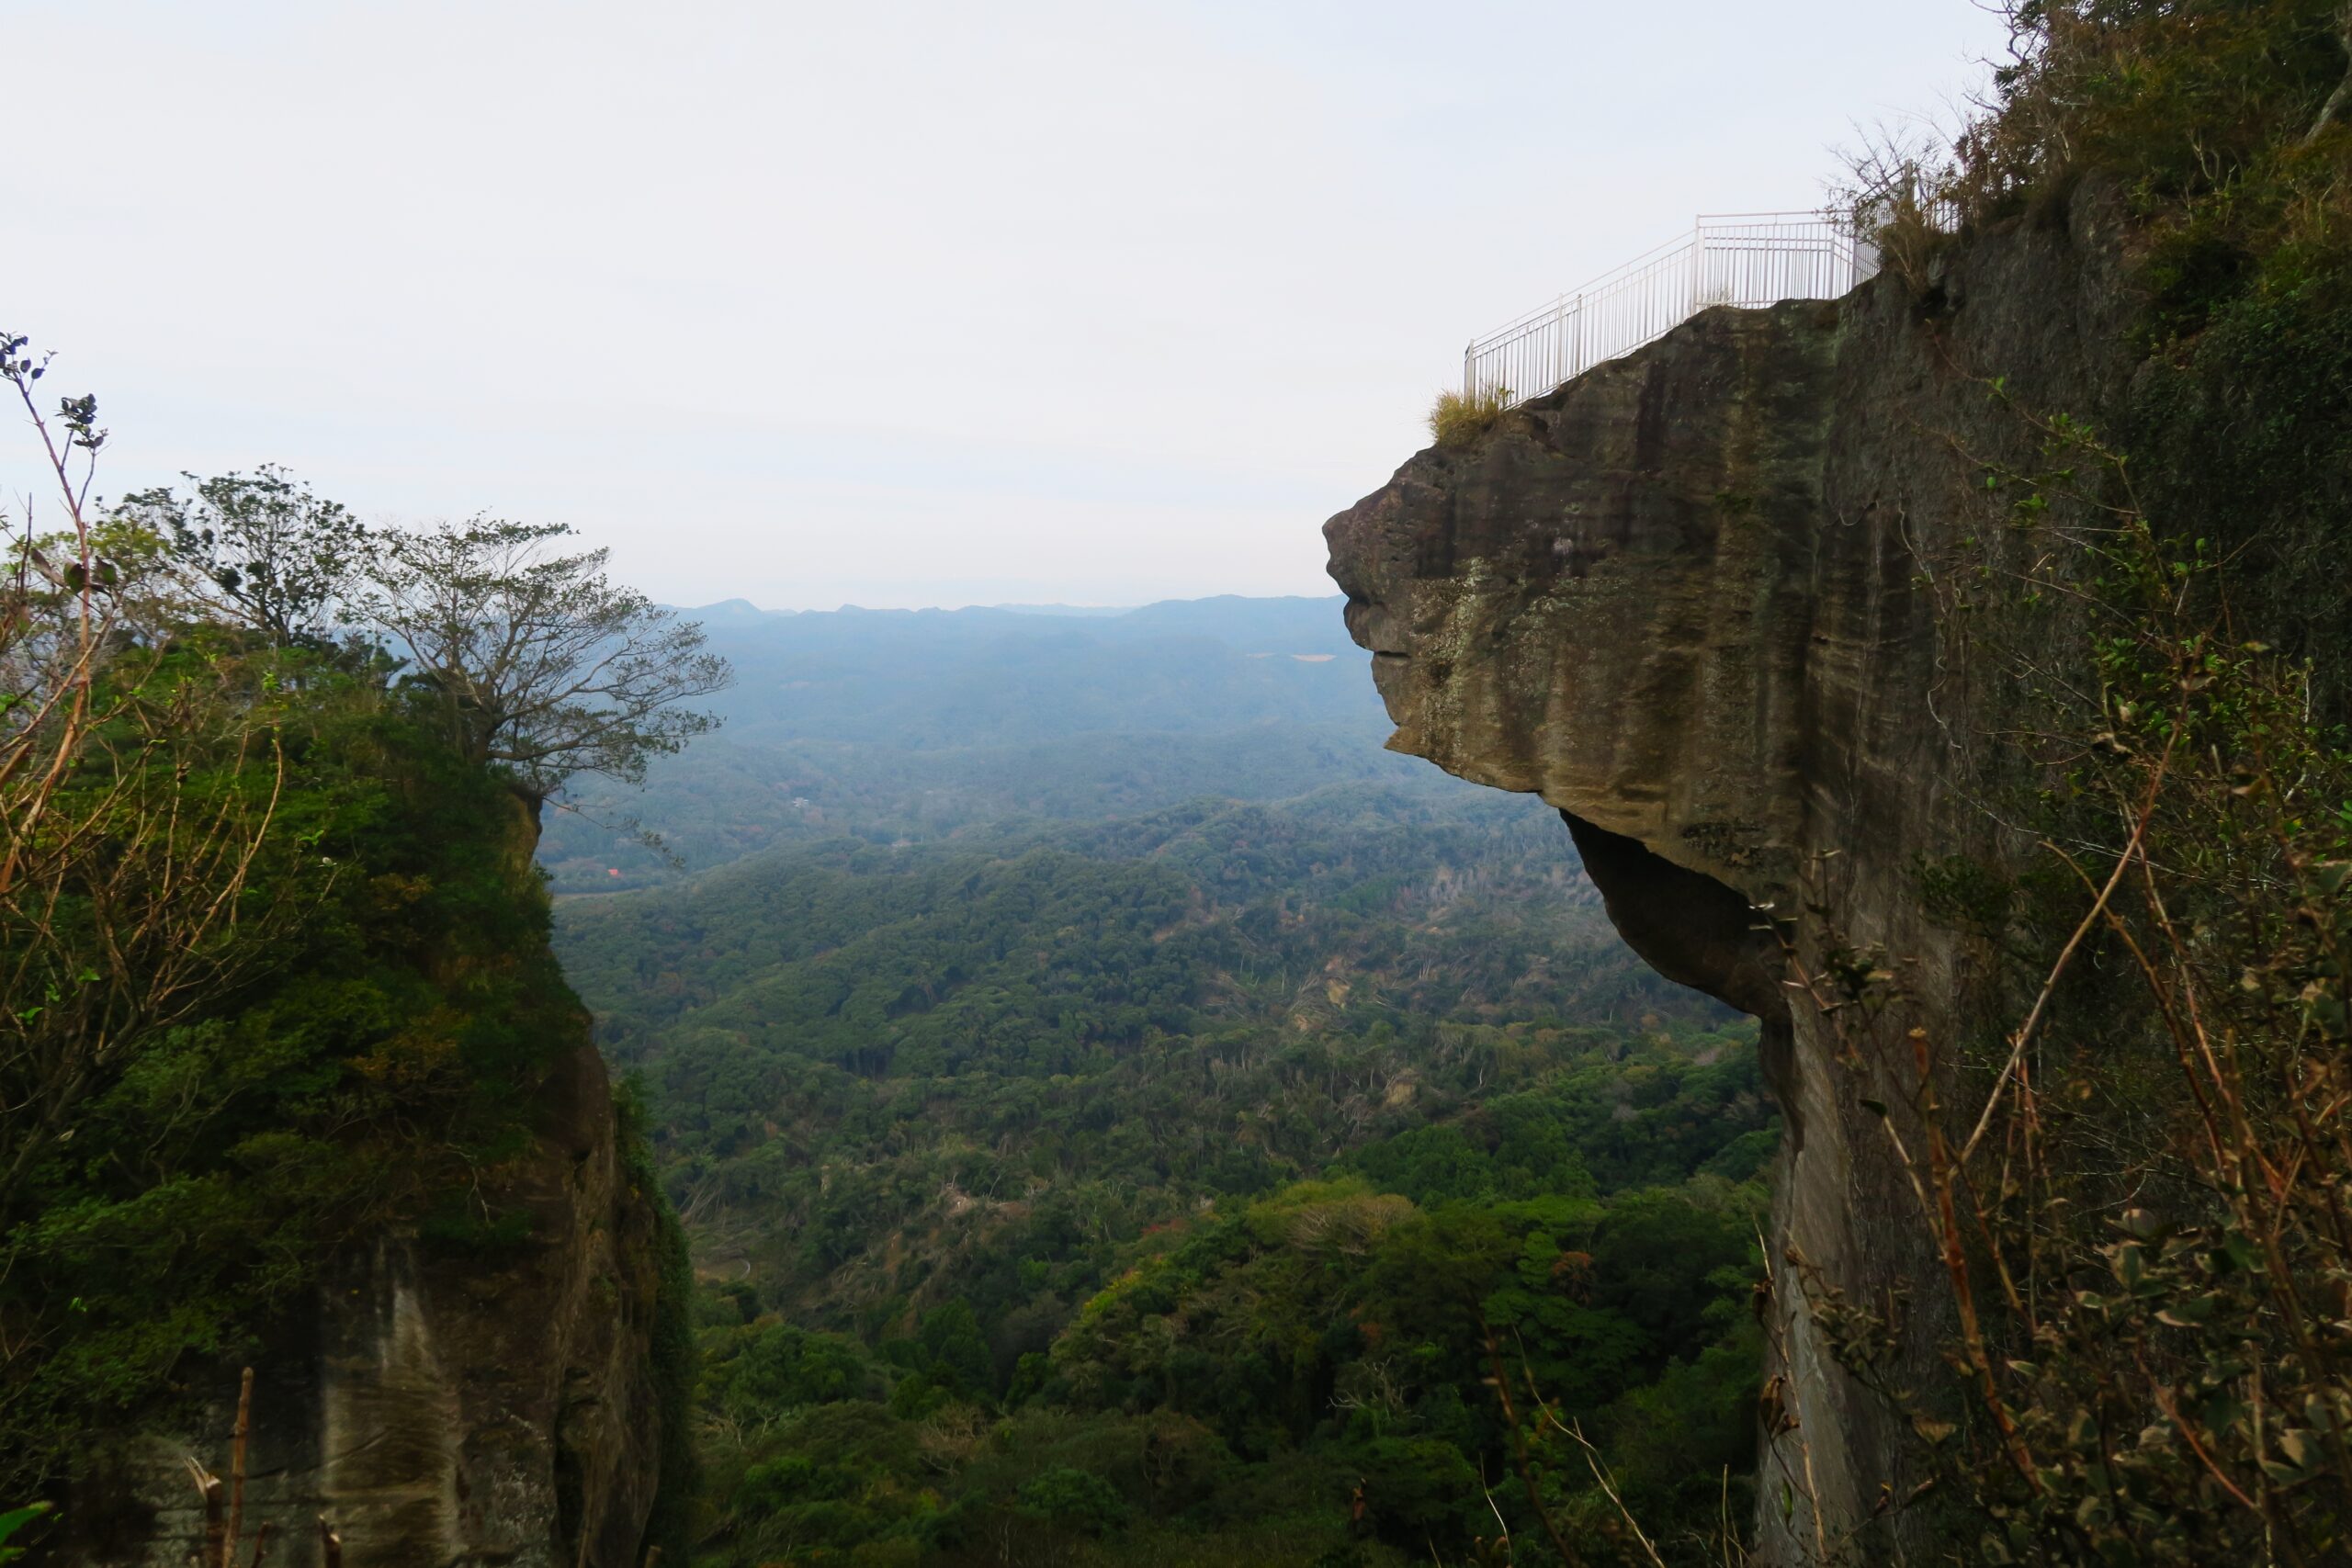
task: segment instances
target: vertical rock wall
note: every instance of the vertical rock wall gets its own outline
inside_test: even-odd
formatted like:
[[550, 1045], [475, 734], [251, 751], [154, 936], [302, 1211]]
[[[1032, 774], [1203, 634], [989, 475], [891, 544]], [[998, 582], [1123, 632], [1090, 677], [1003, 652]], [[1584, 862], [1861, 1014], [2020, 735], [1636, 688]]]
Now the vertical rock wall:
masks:
[[1893, 1377], [1929, 1387], [1948, 1324], [1938, 1263], [1887, 1130], [1860, 1101], [1913, 1104], [1917, 1057], [1897, 1048], [1857, 1058], [1789, 976], [1825, 971], [1833, 943], [1897, 955], [1906, 1010], [1876, 1034], [1902, 1041], [1912, 1023], [1950, 1043], [1995, 1028], [2000, 1001], [1967, 942], [1922, 916], [1915, 892], [1920, 859], [1964, 852], [2000, 863], [2023, 850], [1976, 804], [1971, 781], [2004, 694], [1971, 678], [1952, 627], [1939, 626], [1927, 575], [1973, 558], [1984, 520], [1980, 475], [1988, 457], [2032, 467], [2032, 433], [1986, 390], [1995, 376], [2025, 405], [2095, 415], [2119, 388], [2123, 301], [2100, 200], [2085, 194], [2065, 212], [1969, 242], [1926, 276], [1884, 276], [1841, 301], [1705, 312], [1659, 342], [1509, 413], [1480, 441], [1413, 457], [1388, 484], [1326, 525], [1331, 569], [1396, 730], [1390, 744], [1481, 784], [1538, 794], [1562, 811], [1622, 932], [1654, 966], [1762, 1019], [1767, 1069], [1789, 1122], [1774, 1213], [1773, 1378], [1786, 1421], [1765, 1445], [1759, 1523], [1769, 1562], [1929, 1561], [1930, 1519], [1905, 1502], [1917, 1479], [1889, 1409], [1832, 1362], [1796, 1276], [1904, 1314]]
[[[536, 1147], [482, 1195], [497, 1212], [524, 1211], [532, 1222], [525, 1241], [484, 1257], [436, 1256], [408, 1236], [387, 1236], [331, 1270], [315, 1312], [257, 1356], [247, 1530], [270, 1523], [272, 1568], [308, 1568], [321, 1562], [315, 1520], [323, 1514], [342, 1533], [345, 1568], [447, 1568], [495, 1563], [518, 1568], [635, 1568], [657, 1481], [660, 1427], [650, 1342], [658, 1283], [655, 1213], [627, 1178], [604, 1064], [584, 1042], [560, 1059], [537, 1096], [543, 1117]], [[191, 1455], [225, 1474], [236, 1371], [221, 1366], [201, 1371], [221, 1393], [193, 1430], [141, 1432], [71, 1500], [54, 1560], [79, 1568], [183, 1568], [200, 1543], [204, 1524], [184, 1462]]]

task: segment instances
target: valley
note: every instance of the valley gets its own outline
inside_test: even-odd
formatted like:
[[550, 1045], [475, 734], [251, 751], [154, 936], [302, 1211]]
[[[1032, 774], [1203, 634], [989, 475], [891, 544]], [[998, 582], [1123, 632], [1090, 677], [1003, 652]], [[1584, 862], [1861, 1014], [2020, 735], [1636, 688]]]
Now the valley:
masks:
[[[1682, 1558], [1746, 1507], [1754, 1324], [1742, 1316], [1777, 1120], [1761, 1090], [1752, 1022], [1653, 975], [1616, 938], [1555, 813], [1379, 750], [1386, 727], [1330, 603], [1223, 600], [1079, 620], [997, 614], [804, 615], [710, 628], [741, 671], [727, 739], [657, 767], [639, 809], [672, 859], [568, 816], [550, 826], [559, 953], [641, 1106], [655, 1161], [694, 1247], [714, 1562], [981, 1562], [1010, 1548], [1111, 1562], [1385, 1562], [1413, 1542], [1536, 1526], [1503, 1472], [1512, 1437], [1489, 1393], [1482, 1311], [1540, 1392], [1583, 1419]], [[1588, 1478], [1575, 1506], [1604, 1528], [1614, 1516]]]

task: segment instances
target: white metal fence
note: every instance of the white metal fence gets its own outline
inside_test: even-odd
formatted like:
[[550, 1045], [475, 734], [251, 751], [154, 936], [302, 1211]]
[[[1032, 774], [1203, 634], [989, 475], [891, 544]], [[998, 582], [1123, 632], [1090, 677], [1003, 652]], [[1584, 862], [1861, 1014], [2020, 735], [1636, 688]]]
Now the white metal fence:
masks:
[[1784, 300], [1836, 298], [1878, 272], [1879, 248], [1849, 221], [1815, 212], [1709, 216], [1698, 218], [1690, 232], [1471, 344], [1464, 356], [1464, 392], [1468, 399], [1497, 395], [1508, 405], [1547, 392], [1596, 365], [1639, 349], [1708, 306], [1763, 307]]

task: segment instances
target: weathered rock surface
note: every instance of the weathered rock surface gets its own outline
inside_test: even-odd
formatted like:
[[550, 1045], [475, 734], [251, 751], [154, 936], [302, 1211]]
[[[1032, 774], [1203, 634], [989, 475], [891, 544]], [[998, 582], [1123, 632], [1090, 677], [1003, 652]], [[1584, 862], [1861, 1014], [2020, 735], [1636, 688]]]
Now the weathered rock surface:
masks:
[[1885, 1129], [1860, 1100], [1911, 1105], [1917, 1058], [1905, 1049], [1854, 1060], [1792, 975], [1824, 973], [1829, 942], [1897, 955], [1909, 1010], [1880, 1035], [1904, 1040], [1910, 1019], [1945, 1043], [1982, 1032], [1996, 1009], [1966, 941], [1922, 916], [1914, 889], [1922, 856], [2014, 857], [2019, 848], [1970, 797], [1971, 745], [2000, 694], [1972, 689], [1928, 578], [1973, 558], [1986, 458], [2030, 463], [2031, 432], [1986, 393], [1992, 375], [2026, 405], [2096, 414], [2118, 389], [2120, 295], [2101, 204], [2088, 194], [2052, 220], [1969, 242], [1928, 277], [1883, 276], [1841, 301], [1705, 312], [1655, 344], [1509, 413], [1479, 442], [1417, 455], [1385, 487], [1327, 524], [1331, 570], [1397, 731], [1390, 743], [1475, 781], [1541, 795], [1562, 811], [1623, 934], [1660, 970], [1761, 1018], [1770, 1076], [1790, 1122], [1777, 1196], [1772, 1339], [1792, 1427], [1766, 1446], [1760, 1513], [1768, 1561], [1927, 1561], [1925, 1512], [1894, 1506], [1919, 1480], [1888, 1407], [1831, 1363], [1789, 1256], [1858, 1303], [1909, 1299], [1894, 1375], [1928, 1383], [1947, 1327], [1936, 1257]]
[[[313, 1316], [257, 1357], [246, 1530], [270, 1523], [274, 1568], [305, 1568], [321, 1561], [316, 1519], [323, 1514], [342, 1533], [345, 1568], [424, 1568], [497, 1563], [520, 1568], [635, 1568], [658, 1476], [660, 1427], [650, 1344], [658, 1279], [654, 1210], [631, 1183], [620, 1154], [607, 1076], [582, 1021], [582, 1044], [564, 1055], [540, 1089], [537, 1146], [483, 1193], [499, 1212], [528, 1214], [528, 1238], [489, 1258], [435, 1258], [411, 1238], [388, 1235], [331, 1272]], [[200, 1543], [204, 1525], [185, 1458], [226, 1473], [236, 1372], [225, 1367], [216, 1376], [221, 1395], [193, 1430], [141, 1432], [73, 1500], [53, 1559], [62, 1564], [183, 1568]]]

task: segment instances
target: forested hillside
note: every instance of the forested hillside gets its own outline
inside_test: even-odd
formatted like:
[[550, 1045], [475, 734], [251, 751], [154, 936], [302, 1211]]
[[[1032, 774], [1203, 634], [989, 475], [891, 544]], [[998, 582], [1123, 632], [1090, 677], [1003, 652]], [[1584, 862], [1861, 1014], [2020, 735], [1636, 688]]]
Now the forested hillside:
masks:
[[[712, 636], [742, 670], [728, 748], [700, 748], [659, 773], [641, 810], [693, 871], [621, 856], [582, 866], [582, 828], [561, 827], [558, 886], [667, 886], [560, 899], [560, 948], [614, 1062], [639, 1083], [665, 1185], [685, 1218], [703, 1284], [705, 1549], [713, 1562], [1377, 1562], [1541, 1527], [1510, 1457], [1529, 1443], [1548, 1506], [1587, 1531], [1623, 1529], [1555, 1414], [1584, 1426], [1682, 1561], [1747, 1508], [1756, 1356], [1747, 1310], [1762, 1170], [1778, 1136], [1747, 1021], [1652, 975], [1616, 939], [1555, 813], [1391, 756], [1360, 657], [1320, 658], [1345, 637], [1333, 604], [1226, 601], [1080, 619], [985, 613], [718, 619]], [[1511, 1413], [1487, 1385], [1508, 1356]]]

